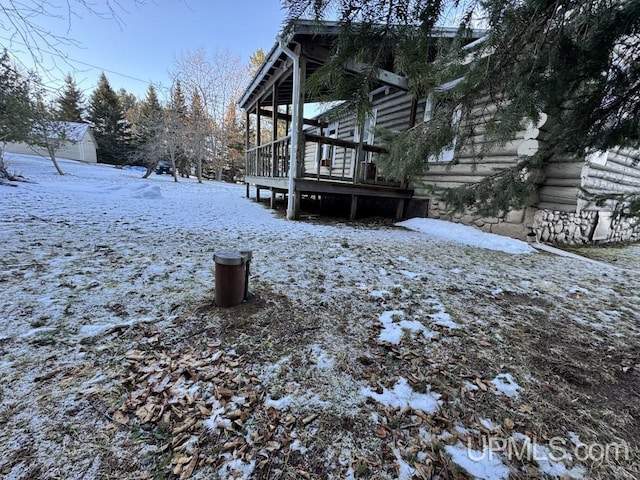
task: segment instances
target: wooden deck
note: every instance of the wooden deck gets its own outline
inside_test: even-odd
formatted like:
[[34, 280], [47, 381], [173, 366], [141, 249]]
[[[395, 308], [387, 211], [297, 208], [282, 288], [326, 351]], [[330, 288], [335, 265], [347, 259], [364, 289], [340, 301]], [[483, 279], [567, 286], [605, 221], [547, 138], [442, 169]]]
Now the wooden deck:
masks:
[[[312, 194], [321, 196], [351, 196], [351, 205], [349, 216], [351, 220], [357, 219], [358, 204], [360, 197], [367, 197], [385, 198], [397, 200], [397, 205], [395, 218], [399, 220], [403, 218], [407, 202], [413, 195], [413, 190], [409, 189], [388, 186], [337, 181], [300, 178], [294, 180], [294, 191], [297, 198], [296, 205], [300, 205], [299, 196]], [[251, 185], [256, 186], [256, 199], [260, 201], [260, 190], [269, 190], [271, 195], [271, 207], [275, 208], [276, 194], [288, 194], [288, 177], [245, 176], [247, 199], [250, 195], [249, 190]], [[299, 217], [299, 210], [294, 216]]]

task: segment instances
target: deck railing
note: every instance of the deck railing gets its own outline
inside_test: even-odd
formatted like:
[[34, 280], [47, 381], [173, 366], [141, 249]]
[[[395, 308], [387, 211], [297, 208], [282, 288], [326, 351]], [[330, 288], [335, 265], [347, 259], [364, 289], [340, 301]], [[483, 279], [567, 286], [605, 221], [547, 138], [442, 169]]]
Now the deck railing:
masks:
[[268, 177], [287, 177], [289, 172], [289, 161], [291, 138], [288, 136], [247, 150], [246, 155], [246, 175]]
[[361, 183], [387, 185], [394, 185], [398, 182], [390, 182], [380, 176], [375, 163], [376, 156], [387, 151], [381, 147], [341, 139], [337, 139], [305, 133], [305, 159], [303, 173], [303, 177], [321, 180], [344, 181], [352, 183]]
[[[356, 184], [373, 184], [391, 186], [399, 186], [399, 182], [384, 178], [376, 168], [375, 157], [386, 151], [381, 147], [346, 140], [320, 136], [304, 132], [304, 152], [299, 164], [299, 174], [304, 178], [322, 180], [346, 182]], [[246, 175], [264, 177], [288, 177], [291, 138], [289, 136], [249, 149], [246, 153]]]

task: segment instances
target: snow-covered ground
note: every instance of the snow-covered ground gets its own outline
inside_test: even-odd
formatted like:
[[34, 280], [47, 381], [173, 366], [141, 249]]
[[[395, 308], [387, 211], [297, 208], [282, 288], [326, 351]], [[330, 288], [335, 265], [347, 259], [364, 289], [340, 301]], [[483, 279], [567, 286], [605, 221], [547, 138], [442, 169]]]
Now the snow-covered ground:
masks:
[[[520, 452], [549, 452], [549, 439], [559, 437], [569, 445], [578, 433], [584, 445], [627, 444], [637, 453], [639, 401], [637, 392], [640, 309], [638, 263], [612, 266], [537, 252], [523, 242], [433, 220], [412, 219], [396, 226], [288, 221], [246, 197], [244, 186], [152, 175], [143, 180], [141, 170], [61, 161], [65, 176], [58, 176], [48, 160], [26, 156], [9, 156], [7, 168], [32, 180], [14, 187], [0, 185], [0, 434], [0, 475], [4, 478], [238, 478], [457, 478], [529, 478], [543, 473], [553, 479], [632, 475], [637, 456], [600, 463], [576, 455], [523, 462], [509, 454], [484, 448], [489, 435], [520, 446]], [[214, 282], [213, 253], [227, 248], [251, 248], [251, 302], [227, 310], [212, 305]]]

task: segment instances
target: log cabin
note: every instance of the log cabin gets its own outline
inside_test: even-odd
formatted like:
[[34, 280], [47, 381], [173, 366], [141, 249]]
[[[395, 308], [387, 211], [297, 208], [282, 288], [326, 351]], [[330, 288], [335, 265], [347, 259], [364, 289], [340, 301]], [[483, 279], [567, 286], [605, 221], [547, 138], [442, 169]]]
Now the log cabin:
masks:
[[[373, 108], [363, 125], [358, 125], [354, 116], [334, 120], [329, 114], [305, 117], [305, 106], [318, 101], [305, 88], [305, 81], [326, 62], [338, 32], [338, 24], [298, 20], [277, 41], [239, 101], [246, 114], [246, 195], [250, 196], [250, 186], [254, 186], [258, 200], [262, 189], [270, 192], [272, 208], [279, 193], [287, 199], [287, 219], [298, 219], [302, 196], [349, 198], [349, 217], [355, 220], [360, 205], [371, 198], [394, 203], [394, 217], [421, 216], [442, 219], [474, 226], [484, 231], [523, 239], [535, 237], [539, 241], [558, 244], [580, 244], [640, 241], [640, 227], [636, 219], [616, 215], [619, 204], [613, 200], [602, 203], [589, 200], [582, 192], [587, 191], [595, 194], [640, 193], [640, 152], [624, 149], [593, 153], [582, 158], [555, 158], [532, 181], [536, 183], [536, 192], [525, 209], [509, 211], [495, 217], [482, 217], [471, 211], [453, 213], [432, 193], [434, 189], [474, 184], [502, 169], [515, 165], [521, 157], [535, 154], [545, 141], [545, 128], [550, 120], [543, 112], [535, 124], [530, 122], [509, 142], [498, 147], [492, 146], [479, 155], [484, 139], [481, 130], [470, 145], [452, 145], [436, 158], [426, 158], [424, 171], [410, 179], [398, 180], [388, 179], [376, 166], [376, 159], [385, 149], [376, 142], [375, 129], [405, 130], [429, 119], [433, 108], [432, 97], [416, 98], [408, 93], [409, 79], [391, 71], [379, 70], [379, 86], [369, 93]], [[457, 118], [452, 121], [475, 122], [493, 108], [488, 98], [480, 98], [468, 118]], [[439, 38], [453, 38], [458, 30], [454, 28], [441, 28], [433, 31]], [[481, 42], [484, 30], [470, 32], [469, 44]], [[451, 88], [455, 81], [439, 88]]]

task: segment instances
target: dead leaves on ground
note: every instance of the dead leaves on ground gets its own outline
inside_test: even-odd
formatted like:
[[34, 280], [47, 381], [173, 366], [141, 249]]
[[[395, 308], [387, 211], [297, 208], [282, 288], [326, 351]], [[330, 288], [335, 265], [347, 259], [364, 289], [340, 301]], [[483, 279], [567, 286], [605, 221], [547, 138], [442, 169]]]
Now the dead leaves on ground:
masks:
[[[170, 353], [158, 350], [129, 350], [124, 356], [128, 372], [123, 381], [128, 390], [111, 416], [114, 422], [155, 440], [157, 454], [167, 455], [169, 472], [181, 479], [186, 479], [205, 466], [215, 469], [225, 478], [241, 476], [242, 468], [250, 466], [256, 471], [267, 468], [281, 452], [288, 457], [291, 451], [290, 447], [294, 440], [293, 429], [311, 427], [319, 414], [311, 414], [298, 418], [264, 405], [265, 392], [259, 378], [248, 369], [246, 359], [230, 351], [224, 351], [219, 344], [210, 344], [203, 350], [178, 353]], [[302, 477], [310, 476], [305, 470], [299, 469]]]

